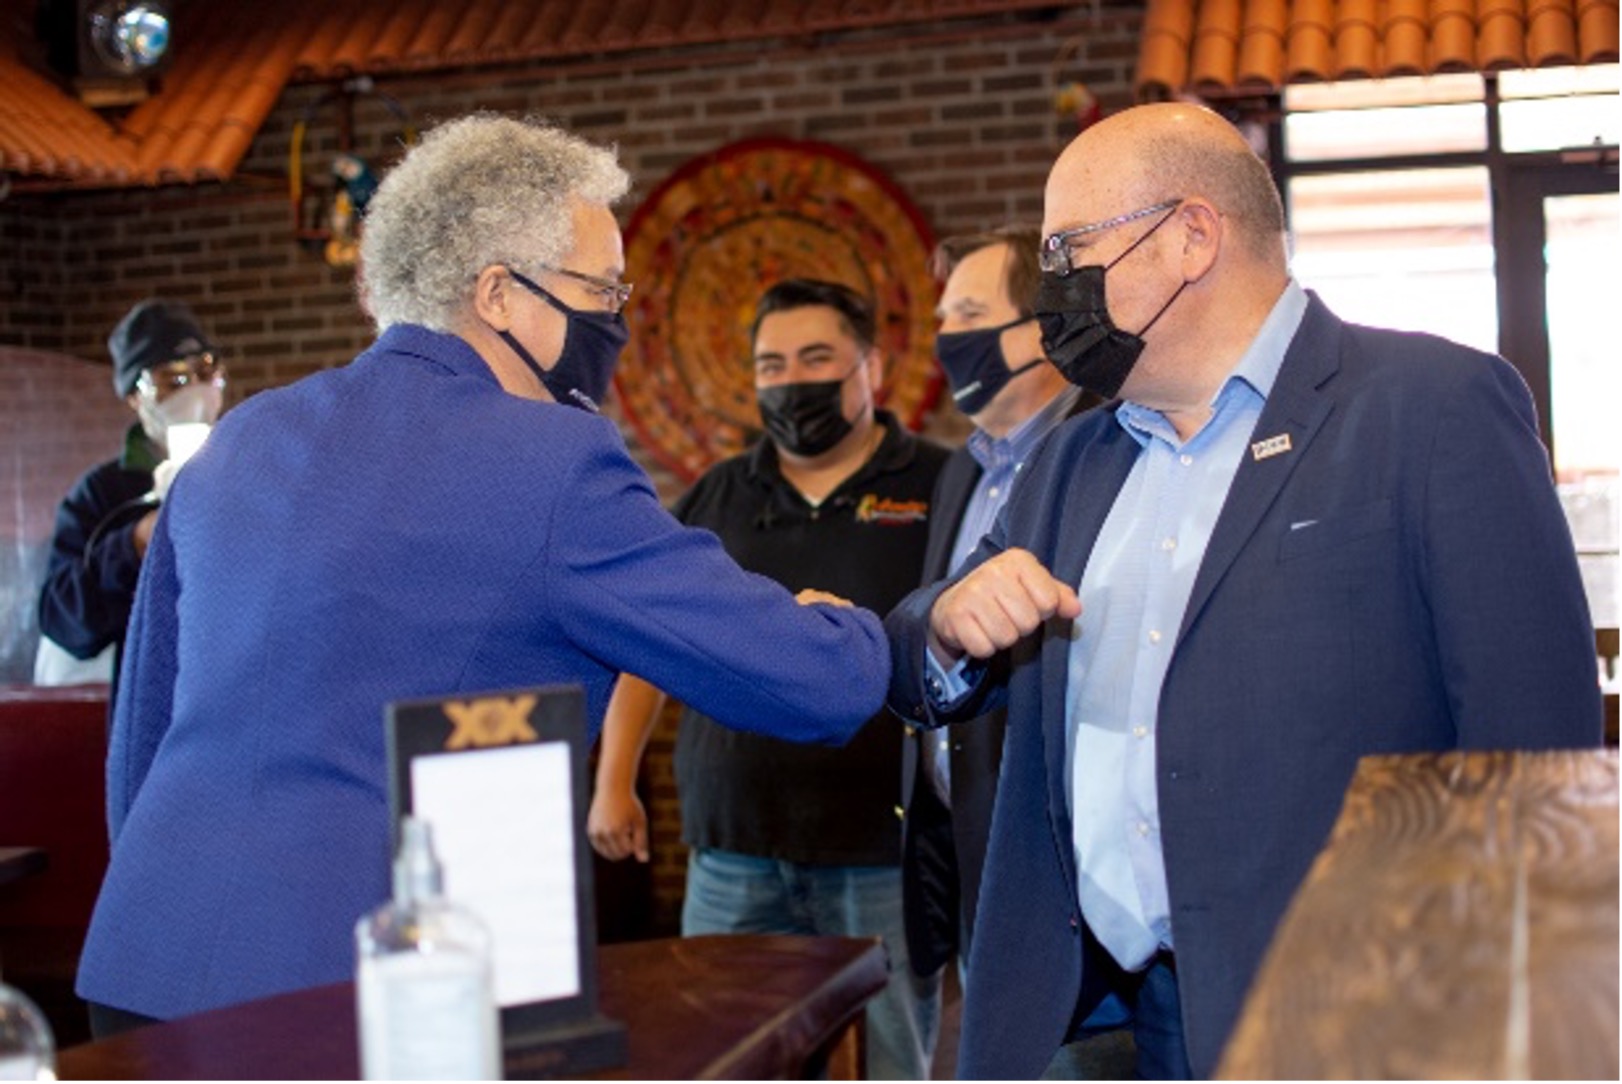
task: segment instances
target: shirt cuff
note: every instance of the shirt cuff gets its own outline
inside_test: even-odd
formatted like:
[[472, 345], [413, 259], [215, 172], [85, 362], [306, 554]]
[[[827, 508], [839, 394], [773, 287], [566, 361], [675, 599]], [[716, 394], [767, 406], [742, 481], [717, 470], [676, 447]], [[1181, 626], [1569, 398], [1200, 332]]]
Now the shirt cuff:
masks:
[[983, 662], [964, 655], [949, 669], [943, 667], [925, 646], [926, 672], [924, 680], [925, 691], [932, 708], [938, 711], [945, 711], [954, 708], [975, 691], [985, 670]]

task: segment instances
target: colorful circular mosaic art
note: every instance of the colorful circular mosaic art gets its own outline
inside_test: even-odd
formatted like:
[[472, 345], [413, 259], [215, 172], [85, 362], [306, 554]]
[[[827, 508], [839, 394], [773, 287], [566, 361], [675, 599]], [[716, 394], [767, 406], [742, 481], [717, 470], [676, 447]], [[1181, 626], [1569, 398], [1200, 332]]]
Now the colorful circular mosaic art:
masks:
[[626, 232], [626, 278], [637, 286], [625, 313], [633, 333], [614, 380], [628, 422], [662, 464], [689, 482], [714, 463], [743, 449], [759, 432], [750, 359], [749, 329], [760, 293], [782, 278], [809, 277], [843, 282], [873, 300], [878, 318], [878, 346], [888, 362], [882, 402], [914, 429], [934, 404], [942, 383], [932, 353], [936, 288], [928, 267], [933, 240], [914, 206], [889, 180], [849, 153], [824, 144], [760, 138], [728, 146], [687, 163], [657, 188], [636, 211]]

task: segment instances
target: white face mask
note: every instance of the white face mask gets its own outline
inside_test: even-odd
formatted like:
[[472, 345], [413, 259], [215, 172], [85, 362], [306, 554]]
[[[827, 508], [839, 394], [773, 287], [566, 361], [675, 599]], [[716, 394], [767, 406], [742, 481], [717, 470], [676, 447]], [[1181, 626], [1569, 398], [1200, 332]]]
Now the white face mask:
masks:
[[223, 407], [223, 387], [214, 382], [196, 384], [180, 389], [160, 402], [142, 396], [137, 410], [144, 430], [149, 438], [161, 446], [167, 447], [167, 432], [170, 425], [198, 423], [212, 425], [217, 419]]

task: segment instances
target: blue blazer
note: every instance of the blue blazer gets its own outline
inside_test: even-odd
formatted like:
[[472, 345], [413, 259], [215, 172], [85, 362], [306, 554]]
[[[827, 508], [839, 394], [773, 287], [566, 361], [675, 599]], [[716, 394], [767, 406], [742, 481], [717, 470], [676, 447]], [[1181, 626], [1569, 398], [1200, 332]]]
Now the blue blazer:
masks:
[[[1358, 758], [1366, 754], [1455, 749], [1531, 749], [1598, 745], [1601, 723], [1590, 615], [1525, 384], [1504, 361], [1430, 336], [1376, 330], [1344, 324], [1313, 297], [1257, 424], [1254, 440], [1287, 433], [1291, 450], [1262, 459], [1246, 456], [1232, 484], [1195, 582], [1159, 699], [1157, 778], [1164, 855], [1187, 1046], [1195, 1074], [1211, 1074], [1278, 919], [1331, 829]], [[995, 660], [975, 692], [950, 715], [937, 714], [922, 692], [928, 614], [945, 582], [910, 595], [886, 620], [892, 644], [891, 706], [906, 719], [936, 726], [1007, 704], [1008, 735], [969, 970], [959, 1068], [964, 1077], [1034, 1078], [1066, 1037], [1081, 987], [1082, 957], [1065, 752], [1068, 629], [1050, 627]], [[1077, 585], [1101, 526], [1140, 449], [1108, 409], [1068, 422], [1052, 436], [968, 567], [1014, 545], [1028, 549], [1063, 581]]]
[[803, 740], [844, 741], [879, 710], [890, 665], [879, 619], [864, 610], [798, 605], [782, 586], [739, 569], [709, 532], [686, 529], [669, 516], [608, 418], [510, 396], [466, 342], [421, 328], [394, 327], [352, 364], [255, 396], [228, 414], [172, 486], [142, 570], [107, 761], [112, 857], [84, 950], [78, 988], [84, 998], [162, 1019], [353, 976], [355, 920], [387, 898], [390, 851], [383, 710], [393, 700], [571, 682], [586, 689], [590, 734], [596, 735], [616, 673], [629, 668], [725, 724]]

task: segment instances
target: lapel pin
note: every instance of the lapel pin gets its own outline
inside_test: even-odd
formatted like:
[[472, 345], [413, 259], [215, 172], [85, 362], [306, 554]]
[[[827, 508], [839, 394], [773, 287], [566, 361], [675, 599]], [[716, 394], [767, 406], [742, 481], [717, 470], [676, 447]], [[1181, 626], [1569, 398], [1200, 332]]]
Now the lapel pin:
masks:
[[1291, 439], [1289, 433], [1284, 433], [1255, 442], [1251, 446], [1254, 461], [1259, 461], [1291, 451]]

